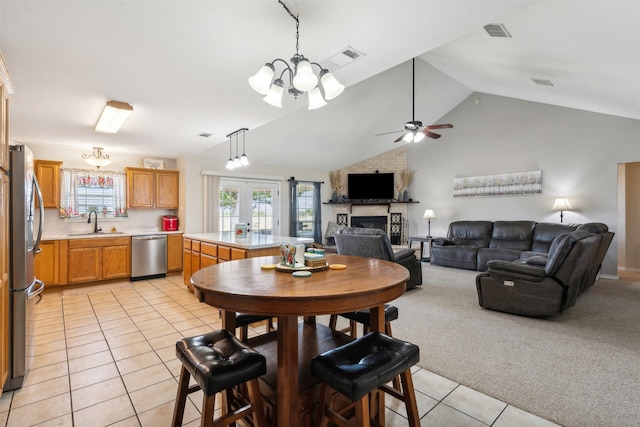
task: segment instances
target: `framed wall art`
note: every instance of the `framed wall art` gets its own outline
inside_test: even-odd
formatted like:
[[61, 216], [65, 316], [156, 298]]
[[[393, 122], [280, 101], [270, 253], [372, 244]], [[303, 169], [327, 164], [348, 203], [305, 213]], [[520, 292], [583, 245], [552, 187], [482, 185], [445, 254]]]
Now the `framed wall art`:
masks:
[[541, 170], [529, 171], [470, 177], [454, 178], [453, 183], [453, 198], [476, 197], [491, 197], [502, 196], [533, 195], [542, 193], [542, 177]]

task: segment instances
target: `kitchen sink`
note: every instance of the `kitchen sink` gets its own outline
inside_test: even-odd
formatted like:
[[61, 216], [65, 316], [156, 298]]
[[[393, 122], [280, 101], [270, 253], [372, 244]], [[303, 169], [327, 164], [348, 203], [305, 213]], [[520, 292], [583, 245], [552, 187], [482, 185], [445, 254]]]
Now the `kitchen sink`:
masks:
[[118, 235], [127, 234], [123, 232], [96, 232], [98, 233], [92, 232], [85, 232], [81, 233], [70, 233], [66, 235], [70, 237], [85, 236], [101, 236]]

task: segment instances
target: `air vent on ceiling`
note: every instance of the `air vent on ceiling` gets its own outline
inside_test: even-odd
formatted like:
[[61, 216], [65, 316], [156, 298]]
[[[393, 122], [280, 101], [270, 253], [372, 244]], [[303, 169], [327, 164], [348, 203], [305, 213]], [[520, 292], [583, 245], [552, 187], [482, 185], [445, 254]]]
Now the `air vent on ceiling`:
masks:
[[549, 80], [545, 79], [541, 79], [531, 78], [531, 79], [535, 84], [545, 86], [554, 86], [552, 82]]
[[208, 138], [212, 136], [212, 133], [211, 133], [204, 132], [198, 135], [201, 137]]
[[329, 68], [333, 69], [341, 67], [361, 58], [366, 55], [350, 46], [347, 46], [339, 52], [328, 59], [327, 62], [331, 63], [333, 66]]
[[485, 31], [492, 37], [505, 37], [510, 38], [512, 37], [503, 24], [489, 24], [484, 26]]

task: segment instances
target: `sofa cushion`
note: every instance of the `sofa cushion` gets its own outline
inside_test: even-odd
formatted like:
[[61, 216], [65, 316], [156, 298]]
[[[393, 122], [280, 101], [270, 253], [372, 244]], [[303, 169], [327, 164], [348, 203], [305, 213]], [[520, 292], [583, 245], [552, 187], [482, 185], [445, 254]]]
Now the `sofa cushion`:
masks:
[[450, 223], [447, 237], [455, 242], [456, 245], [465, 246], [488, 247], [491, 236], [493, 226], [493, 222], [489, 221], [458, 221]]
[[515, 261], [520, 259], [521, 252], [519, 249], [501, 248], [479, 248], [477, 255], [477, 271], [486, 271], [488, 267], [487, 264], [489, 261], [494, 260]]
[[576, 230], [577, 226], [573, 224], [543, 223], [536, 223], [533, 233], [533, 240], [531, 248], [531, 251], [542, 253], [548, 253], [551, 244], [555, 237], [561, 234], [569, 233]]
[[496, 221], [494, 223], [491, 238], [489, 245], [490, 248], [515, 249], [521, 251], [530, 250], [533, 238], [533, 233], [535, 222], [531, 221]]

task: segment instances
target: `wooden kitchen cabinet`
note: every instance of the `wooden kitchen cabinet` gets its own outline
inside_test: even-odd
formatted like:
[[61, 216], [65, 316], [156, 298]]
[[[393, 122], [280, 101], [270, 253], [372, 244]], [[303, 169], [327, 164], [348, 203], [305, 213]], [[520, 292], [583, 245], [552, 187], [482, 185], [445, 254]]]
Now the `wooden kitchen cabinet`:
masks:
[[184, 238], [183, 241], [183, 282], [186, 286], [190, 288], [190, 278], [192, 274], [191, 261], [191, 248], [192, 240]]
[[193, 292], [193, 288], [190, 282], [191, 275], [200, 269], [200, 264], [201, 260], [200, 255], [200, 241], [193, 241], [190, 239], [185, 239], [184, 242], [183, 273], [183, 283]]
[[158, 170], [142, 168], [126, 168], [128, 192], [128, 208], [152, 208], [177, 209], [179, 202], [179, 171], [162, 170]]
[[69, 240], [67, 257], [68, 261], [66, 270], [69, 284], [130, 277], [131, 268], [130, 262], [131, 254], [131, 237], [118, 237], [116, 238], [94, 238]]
[[167, 234], [167, 268], [168, 272], [175, 272], [183, 270], [183, 239], [181, 234]]
[[131, 248], [130, 243], [126, 244], [121, 244], [102, 248], [102, 279], [109, 279], [125, 277], [129, 277], [131, 274], [130, 264], [131, 254], [130, 252]]
[[59, 241], [41, 241], [40, 246], [41, 252], [35, 256], [34, 261], [35, 276], [40, 280], [42, 280], [46, 286], [59, 284]]
[[[45, 208], [60, 208], [60, 169], [61, 161], [43, 160], [35, 160], [34, 163], [35, 174], [41, 188], [43, 200], [43, 204]], [[36, 198], [36, 206], [38, 206], [38, 201]]]
[[155, 170], [155, 207], [167, 209], [178, 209], [179, 205], [179, 171], [175, 171]]
[[214, 244], [205, 242], [200, 242], [200, 268], [204, 268], [218, 263], [217, 258], [218, 246]]
[[191, 276], [199, 269], [227, 261], [257, 256], [275, 255], [279, 254], [279, 248], [271, 248], [252, 250], [237, 248], [215, 243], [196, 240], [184, 237], [183, 242], [183, 282], [192, 292], [193, 290], [190, 280]]

